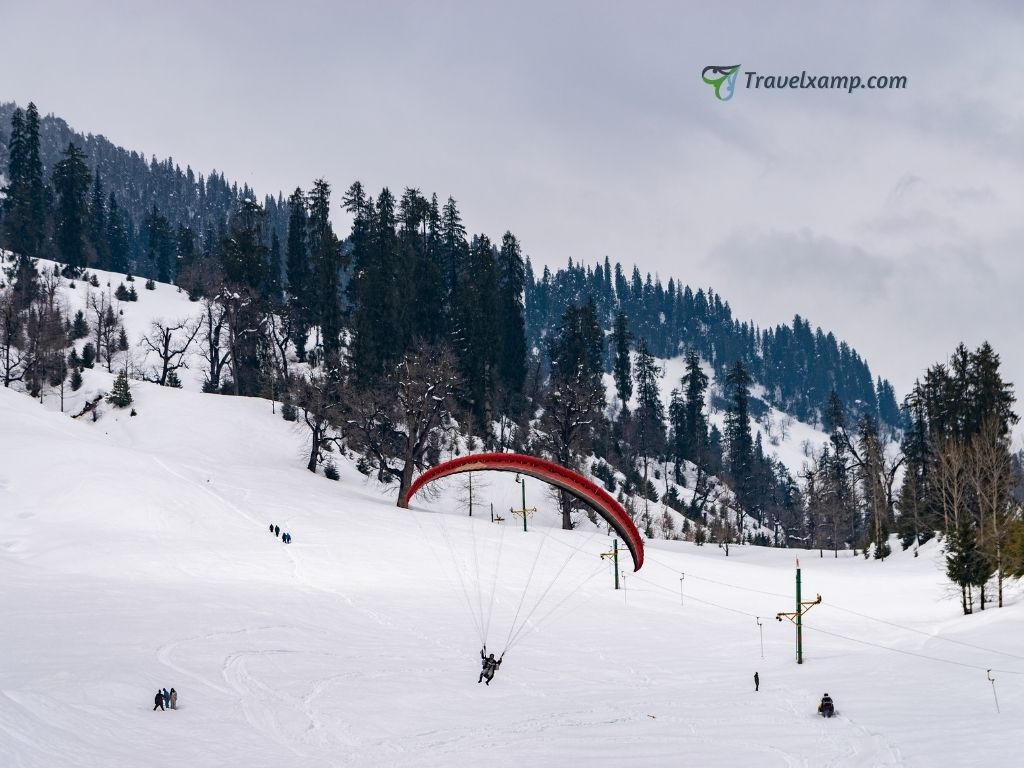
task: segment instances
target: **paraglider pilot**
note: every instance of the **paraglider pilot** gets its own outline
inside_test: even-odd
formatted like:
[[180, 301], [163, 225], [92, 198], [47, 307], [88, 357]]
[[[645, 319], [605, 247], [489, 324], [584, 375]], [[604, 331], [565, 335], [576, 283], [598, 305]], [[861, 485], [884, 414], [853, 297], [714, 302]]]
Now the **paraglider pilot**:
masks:
[[495, 659], [494, 654], [486, 655], [486, 646], [484, 646], [480, 653], [482, 661], [482, 671], [478, 679], [478, 683], [486, 681], [487, 686], [489, 684], [498, 668], [499, 668], [503, 658], [503, 653], [499, 658]]

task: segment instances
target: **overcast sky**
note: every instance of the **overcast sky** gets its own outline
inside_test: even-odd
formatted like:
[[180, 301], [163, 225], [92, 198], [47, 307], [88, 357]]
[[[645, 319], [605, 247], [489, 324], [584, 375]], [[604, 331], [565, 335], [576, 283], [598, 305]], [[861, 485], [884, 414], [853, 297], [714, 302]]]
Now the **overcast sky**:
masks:
[[[713, 285], [740, 316], [768, 326], [800, 314], [851, 343], [903, 394], [930, 363], [946, 358], [957, 342], [993, 342], [1011, 379], [1024, 388], [1024, 355], [1019, 345], [1024, 262], [1024, 18], [1012, 3], [655, 3], [173, 2], [61, 2], [0, 0], [0, 97], [61, 115], [75, 128], [204, 171], [215, 167], [263, 192], [291, 189], [324, 175], [339, 191], [358, 178], [372, 190], [410, 186], [456, 198], [470, 230], [497, 236], [511, 228], [536, 264], [609, 258], [694, 285]], [[736, 65], [765, 74], [906, 75], [905, 91], [738, 90], [730, 102], [718, 102], [700, 76], [705, 65]]]

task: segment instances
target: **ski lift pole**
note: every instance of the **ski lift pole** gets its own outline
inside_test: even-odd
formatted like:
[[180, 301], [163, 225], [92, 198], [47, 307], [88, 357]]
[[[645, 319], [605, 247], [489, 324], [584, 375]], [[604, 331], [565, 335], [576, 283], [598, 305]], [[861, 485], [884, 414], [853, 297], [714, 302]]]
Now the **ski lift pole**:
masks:
[[610, 558], [613, 560], [614, 582], [614, 590], [620, 590], [620, 573], [618, 559], [619, 546], [617, 538], [613, 540], [612, 549], [608, 552], [600, 554], [601, 559], [606, 559]]
[[759, 629], [760, 641], [761, 655], [761, 659], [764, 660], [763, 637], [763, 625], [761, 621], [760, 617], [755, 617], [757, 625]]
[[802, 644], [802, 616], [812, 607], [823, 602], [819, 593], [814, 601], [801, 601], [801, 571], [798, 557], [796, 563], [796, 612], [780, 612], [775, 616], [778, 622], [785, 618], [793, 622], [796, 627], [796, 656], [798, 665], [803, 663]]
[[680, 580], [679, 578], [680, 584], [680, 590], [681, 606], [684, 606], [684, 589], [683, 585], [684, 581], [685, 573], [681, 571]]
[[1000, 710], [998, 702], [998, 698], [996, 693], [995, 680], [991, 675], [991, 668], [987, 672], [987, 679], [991, 682], [992, 686], [993, 694], [997, 711], [997, 714], [1000, 714]]
[[527, 520], [528, 514], [536, 510], [529, 509], [526, 507], [525, 486], [525, 480], [526, 479], [517, 474], [514, 482], [521, 483], [522, 501], [522, 506], [521, 510], [511, 510], [512, 514], [522, 514], [523, 520], [523, 531], [528, 532]]

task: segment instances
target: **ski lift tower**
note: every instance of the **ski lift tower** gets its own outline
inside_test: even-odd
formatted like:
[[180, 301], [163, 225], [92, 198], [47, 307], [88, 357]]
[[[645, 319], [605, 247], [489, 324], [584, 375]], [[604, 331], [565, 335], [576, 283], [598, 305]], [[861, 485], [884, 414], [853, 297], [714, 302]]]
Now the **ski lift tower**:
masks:
[[510, 509], [510, 513], [517, 516], [521, 516], [523, 520], [523, 528], [524, 532], [528, 532], [528, 517], [536, 512], [536, 508], [529, 508], [526, 506], [525, 485], [525, 478], [516, 473], [515, 481], [521, 485], [522, 497], [522, 509]]

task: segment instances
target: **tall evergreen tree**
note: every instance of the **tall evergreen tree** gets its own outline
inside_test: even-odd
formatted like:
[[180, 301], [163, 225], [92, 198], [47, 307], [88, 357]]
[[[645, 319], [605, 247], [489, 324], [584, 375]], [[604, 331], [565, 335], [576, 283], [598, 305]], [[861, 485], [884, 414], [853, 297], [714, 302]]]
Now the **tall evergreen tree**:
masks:
[[725, 381], [729, 402], [725, 423], [726, 430], [725, 437], [728, 448], [728, 472], [733, 482], [736, 494], [741, 505], [746, 509], [754, 503], [753, 482], [754, 463], [753, 442], [749, 420], [749, 394], [752, 381], [750, 376], [742, 362], [738, 361], [729, 370]]
[[628, 413], [628, 402], [632, 395], [633, 389], [632, 373], [631, 368], [630, 343], [632, 339], [632, 335], [628, 329], [626, 315], [621, 311], [616, 314], [611, 342], [614, 348], [613, 375], [617, 393], [622, 405], [623, 414]]
[[522, 393], [527, 361], [524, 308], [525, 268], [519, 243], [511, 232], [506, 232], [503, 238], [498, 260], [498, 305], [497, 320], [500, 325], [499, 354], [497, 371], [503, 390], [509, 397], [509, 406], [517, 403]]
[[307, 243], [308, 231], [308, 220], [305, 195], [301, 188], [296, 188], [288, 199], [289, 213], [286, 253], [287, 302], [295, 332], [296, 353], [300, 360], [305, 360], [305, 347], [309, 329], [315, 318], [315, 304], [314, 289], [311, 283], [311, 275]]
[[89, 193], [92, 180], [83, 152], [72, 143], [65, 150], [63, 158], [53, 169], [53, 183], [57, 201], [55, 213], [56, 240], [59, 257], [73, 273], [86, 267], [85, 243], [89, 227]]
[[317, 179], [308, 197], [309, 218], [308, 223], [308, 243], [310, 258], [316, 277], [318, 323], [321, 330], [324, 358], [332, 364], [336, 364], [339, 353], [342, 315], [339, 288], [339, 272], [342, 266], [341, 245], [330, 224], [330, 186], [325, 179]]
[[12, 115], [7, 176], [8, 184], [3, 189], [3, 221], [8, 247], [22, 258], [37, 258], [43, 255], [46, 215], [46, 191], [40, 154], [39, 115], [34, 103], [30, 103], [27, 110], [16, 109]]
[[114, 193], [109, 194], [106, 210], [106, 220], [107, 230], [106, 239], [109, 252], [109, 270], [117, 272], [126, 272], [130, 269], [129, 258], [129, 232], [130, 226], [127, 222], [125, 216], [121, 211]]

